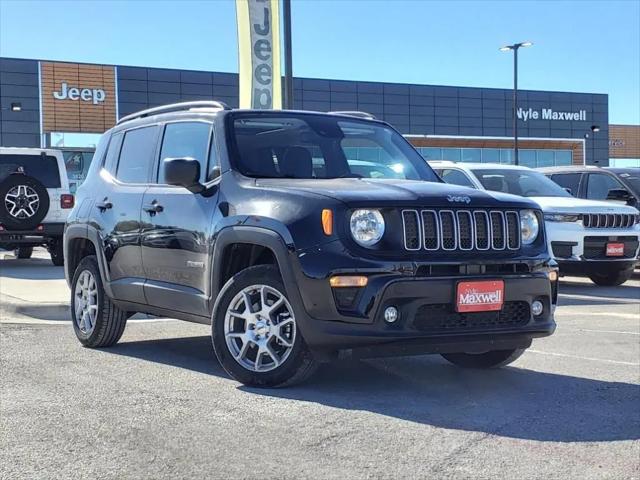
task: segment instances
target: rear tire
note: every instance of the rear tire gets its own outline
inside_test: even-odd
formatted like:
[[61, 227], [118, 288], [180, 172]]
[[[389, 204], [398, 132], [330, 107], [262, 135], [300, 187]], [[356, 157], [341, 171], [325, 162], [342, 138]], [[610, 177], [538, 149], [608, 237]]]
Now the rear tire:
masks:
[[524, 353], [526, 349], [512, 349], [508, 350], [495, 350], [479, 354], [461, 353], [455, 353], [441, 354], [444, 358], [453, 364], [463, 368], [486, 369], [503, 367], [515, 361]]
[[303, 381], [313, 374], [317, 367], [317, 363], [305, 342], [300, 331], [296, 315], [288, 299], [285, 288], [277, 268], [271, 265], [258, 265], [241, 271], [230, 279], [223, 288], [215, 305], [212, 317], [212, 340], [215, 353], [221, 365], [230, 376], [246, 385], [260, 387], [278, 387], [289, 386]]
[[623, 284], [633, 276], [634, 270], [633, 268], [625, 270], [612, 272], [610, 272], [593, 274], [589, 276], [593, 283], [599, 286], [618, 286]]
[[53, 240], [49, 246], [49, 252], [51, 257], [52, 263], [56, 266], [64, 266], [64, 254], [62, 238], [58, 238]]
[[33, 246], [22, 246], [20, 247], [19, 247], [14, 250], [14, 254], [17, 259], [27, 259], [31, 258], [33, 251]]
[[71, 306], [72, 322], [76, 336], [83, 346], [91, 348], [108, 347], [118, 342], [124, 331], [127, 319], [127, 313], [123, 311], [113, 304], [105, 292], [103, 287], [96, 256], [86, 256], [79, 264], [74, 274], [71, 286]]

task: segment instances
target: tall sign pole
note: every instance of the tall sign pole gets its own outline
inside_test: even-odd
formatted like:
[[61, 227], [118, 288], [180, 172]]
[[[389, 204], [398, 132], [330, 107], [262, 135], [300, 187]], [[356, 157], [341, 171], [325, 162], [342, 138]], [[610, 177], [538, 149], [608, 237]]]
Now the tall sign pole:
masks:
[[280, 52], [281, 48], [280, 35], [279, 0], [236, 0], [236, 8], [238, 31], [240, 108], [265, 109], [282, 109], [281, 59]]
[[283, 0], [283, 22], [284, 44], [285, 74], [284, 94], [285, 98], [284, 106], [288, 109], [293, 109], [293, 84], [292, 61], [292, 50], [291, 27], [291, 0]]

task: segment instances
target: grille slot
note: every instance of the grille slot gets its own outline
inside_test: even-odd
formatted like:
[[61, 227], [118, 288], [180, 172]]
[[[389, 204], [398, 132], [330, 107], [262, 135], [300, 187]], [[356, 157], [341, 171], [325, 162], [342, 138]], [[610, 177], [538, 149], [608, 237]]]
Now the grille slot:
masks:
[[404, 241], [405, 249], [413, 251], [421, 249], [420, 228], [418, 214], [417, 210], [406, 210], [402, 212], [404, 235]]
[[583, 214], [582, 217], [584, 228], [628, 228], [634, 225], [635, 221], [635, 214]]
[[436, 251], [440, 250], [449, 251], [460, 250], [464, 251], [479, 250], [517, 250], [521, 248], [520, 239], [521, 238], [519, 213], [515, 211], [456, 210], [419, 210], [410, 209], [402, 211], [402, 216], [404, 232], [404, 245], [406, 250], [415, 251], [423, 249], [429, 251]]

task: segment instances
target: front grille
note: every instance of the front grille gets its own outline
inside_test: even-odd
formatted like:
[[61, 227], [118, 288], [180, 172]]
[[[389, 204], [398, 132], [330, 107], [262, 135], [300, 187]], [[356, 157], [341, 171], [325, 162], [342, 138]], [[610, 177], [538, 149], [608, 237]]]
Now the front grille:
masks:
[[425, 332], [462, 332], [484, 330], [506, 329], [525, 325], [530, 322], [531, 316], [529, 304], [523, 301], [515, 301], [511, 302], [505, 302], [501, 311], [464, 313], [456, 312], [453, 306], [448, 303], [423, 305], [417, 310], [413, 325], [417, 330]]
[[[639, 245], [638, 237], [634, 236], [629, 236], [609, 237], [587, 236], [584, 240], [584, 247], [583, 256], [587, 259], [604, 259], [627, 258], [634, 258]], [[624, 243], [624, 255], [621, 257], [606, 257], [606, 247], [607, 243]]]
[[636, 221], [636, 214], [583, 214], [582, 217], [584, 228], [627, 228], [633, 226]]
[[404, 233], [404, 248], [411, 251], [424, 250], [432, 251], [441, 250], [445, 251], [464, 250], [518, 250], [520, 246], [520, 220], [517, 211], [453, 210], [404, 210], [402, 214]]

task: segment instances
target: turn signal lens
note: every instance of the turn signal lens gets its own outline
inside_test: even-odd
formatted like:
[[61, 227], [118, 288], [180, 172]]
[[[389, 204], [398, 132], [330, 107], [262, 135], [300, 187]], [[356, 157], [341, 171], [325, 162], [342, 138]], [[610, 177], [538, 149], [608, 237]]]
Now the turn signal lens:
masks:
[[557, 281], [558, 277], [558, 272], [554, 270], [550, 271], [549, 270], [548, 277], [551, 282], [553, 282]]
[[359, 287], [365, 287], [368, 282], [368, 278], [365, 276], [334, 276], [330, 278], [330, 286], [334, 288]]
[[323, 231], [325, 235], [329, 236], [333, 234], [333, 214], [332, 210], [328, 209], [323, 209], [321, 219], [322, 217], [322, 225]]

